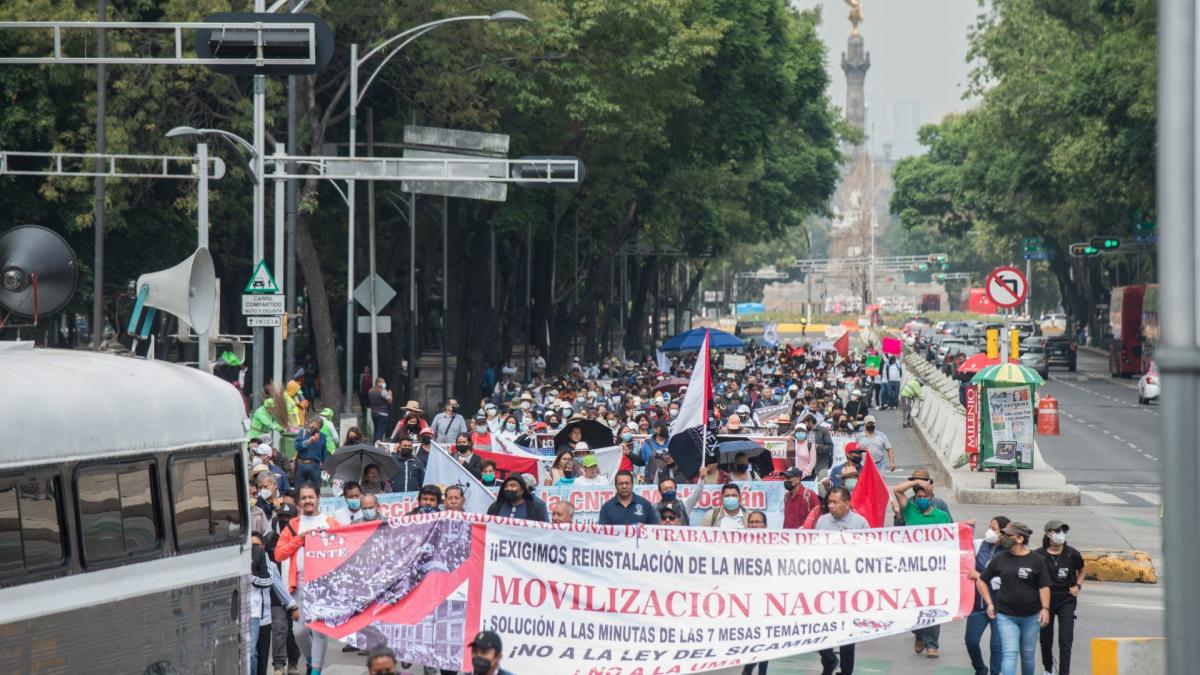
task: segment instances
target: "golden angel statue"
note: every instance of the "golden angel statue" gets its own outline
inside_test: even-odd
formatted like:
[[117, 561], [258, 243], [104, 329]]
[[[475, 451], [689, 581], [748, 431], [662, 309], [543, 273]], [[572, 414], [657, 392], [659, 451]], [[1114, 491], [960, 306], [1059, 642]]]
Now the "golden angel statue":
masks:
[[862, 0], [845, 0], [846, 4], [850, 7], [849, 19], [852, 25], [851, 35], [859, 35], [859, 25], [863, 22], [864, 18], [860, 4]]

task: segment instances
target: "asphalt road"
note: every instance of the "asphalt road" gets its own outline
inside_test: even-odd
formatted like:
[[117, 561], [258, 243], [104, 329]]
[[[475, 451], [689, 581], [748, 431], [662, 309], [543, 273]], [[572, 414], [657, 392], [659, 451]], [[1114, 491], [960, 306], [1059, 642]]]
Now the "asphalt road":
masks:
[[1051, 465], [1084, 491], [1084, 504], [1155, 506], [1161, 505], [1161, 450], [1159, 442], [1159, 409], [1156, 404], [1142, 405], [1137, 402], [1137, 379], [1110, 378], [1106, 359], [1092, 353], [1079, 351], [1076, 373], [1054, 367], [1043, 391], [1059, 400], [1061, 436], [1039, 436], [1038, 441], [1044, 456]]

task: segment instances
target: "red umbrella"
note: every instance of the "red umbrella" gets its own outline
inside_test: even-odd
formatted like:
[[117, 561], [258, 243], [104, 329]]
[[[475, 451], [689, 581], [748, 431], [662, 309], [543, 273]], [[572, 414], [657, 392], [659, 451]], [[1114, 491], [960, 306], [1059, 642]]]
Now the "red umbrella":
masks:
[[972, 355], [965, 360], [957, 369], [959, 373], [976, 373], [989, 366], [1000, 364], [999, 358], [992, 359], [987, 357], [986, 353], [981, 352]]
[[674, 394], [677, 393], [680, 388], [688, 385], [689, 381], [688, 379], [676, 377], [667, 379], [660, 382], [654, 387], [653, 391], [657, 392], [664, 391], [669, 391]]

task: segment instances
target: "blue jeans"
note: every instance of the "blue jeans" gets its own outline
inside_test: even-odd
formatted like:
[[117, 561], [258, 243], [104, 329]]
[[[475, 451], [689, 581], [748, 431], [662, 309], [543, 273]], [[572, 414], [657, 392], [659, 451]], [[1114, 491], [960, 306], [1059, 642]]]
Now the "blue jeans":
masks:
[[993, 629], [999, 633], [1002, 648], [1001, 675], [1016, 675], [1019, 656], [1022, 675], [1035, 675], [1036, 653], [1040, 637], [1040, 627], [1037, 614], [1021, 617], [997, 614]]
[[[1000, 662], [1002, 649], [998, 632], [984, 610], [972, 613], [967, 617], [966, 624], [965, 643], [967, 652], [976, 675], [989, 675], [989, 663], [991, 675], [999, 675], [1001, 668]], [[992, 626], [990, 637], [990, 658], [985, 662], [980, 647], [980, 643], [984, 630]]]
[[252, 674], [257, 672], [258, 655], [257, 651], [259, 630], [260, 626], [260, 619], [251, 617], [251, 628], [249, 636], [249, 648], [248, 659], [249, 668], [248, 673]]
[[313, 462], [302, 462], [298, 460], [295, 463], [295, 484], [297, 489], [306, 483], [311, 482], [320, 488], [322, 482], [321, 477], [321, 464]]

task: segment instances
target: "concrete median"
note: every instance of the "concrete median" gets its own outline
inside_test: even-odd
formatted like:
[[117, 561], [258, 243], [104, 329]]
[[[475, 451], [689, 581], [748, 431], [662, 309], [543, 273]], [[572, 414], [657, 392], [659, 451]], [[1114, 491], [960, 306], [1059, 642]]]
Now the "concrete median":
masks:
[[1113, 549], [1080, 549], [1085, 562], [1085, 578], [1090, 580], [1114, 582], [1155, 584], [1158, 580], [1150, 555], [1142, 551]]
[[1132, 638], [1094, 638], [1091, 644], [1092, 650], [1092, 675], [1159, 675], [1167, 672], [1166, 639], [1159, 637], [1150, 637]]
[[1068, 484], [1062, 474], [1047, 464], [1035, 442], [1034, 451], [1034, 469], [1020, 471], [1020, 489], [995, 488], [992, 483], [994, 473], [970, 471], [968, 467], [954, 468], [965, 450], [965, 411], [958, 401], [958, 381], [946, 375], [917, 355], [910, 353], [905, 355], [904, 381], [914, 378], [920, 379], [927, 393], [920, 414], [915, 417], [914, 427], [919, 437], [938, 462], [933, 468], [939, 480], [952, 487], [959, 502], [998, 505], [1078, 506], [1080, 502], [1079, 487]]

